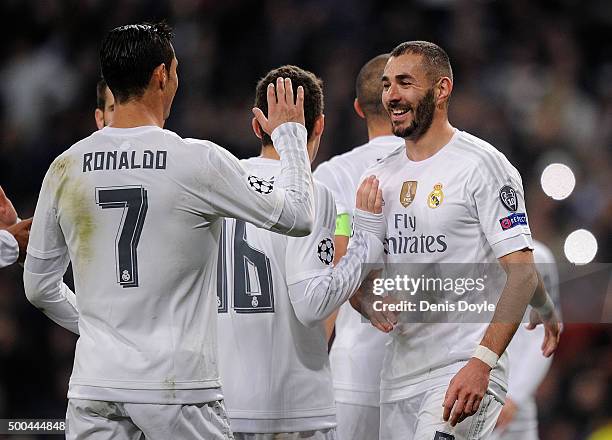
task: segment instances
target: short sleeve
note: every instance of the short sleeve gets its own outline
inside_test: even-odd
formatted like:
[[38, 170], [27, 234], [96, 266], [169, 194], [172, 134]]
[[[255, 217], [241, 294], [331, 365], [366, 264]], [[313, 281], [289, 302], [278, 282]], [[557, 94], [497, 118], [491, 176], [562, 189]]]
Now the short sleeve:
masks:
[[346, 198], [347, 189], [351, 186], [350, 181], [346, 180], [343, 183], [340, 175], [342, 172], [335, 167], [330, 163], [326, 162], [317, 167], [313, 174], [314, 178], [332, 192], [335, 203], [337, 214], [352, 214], [354, 203], [350, 203]]
[[334, 200], [330, 191], [322, 185], [315, 183], [316, 204], [315, 225], [311, 234], [305, 237], [288, 237], [285, 262], [288, 286], [308, 279], [331, 273], [334, 256], [334, 235], [336, 212]]
[[471, 191], [473, 207], [484, 234], [496, 257], [500, 258], [506, 255], [526, 248], [533, 249], [533, 245], [526, 211], [524, 193], [522, 181], [518, 172], [503, 156], [490, 155], [483, 162], [474, 168], [467, 190]]
[[66, 242], [57, 217], [57, 193], [61, 176], [58, 176], [57, 170], [61, 168], [54, 165], [61, 159], [59, 157], [51, 166], [44, 179], [37, 203], [31, 227], [27, 253], [40, 259], [50, 259], [63, 255], [67, 250]]

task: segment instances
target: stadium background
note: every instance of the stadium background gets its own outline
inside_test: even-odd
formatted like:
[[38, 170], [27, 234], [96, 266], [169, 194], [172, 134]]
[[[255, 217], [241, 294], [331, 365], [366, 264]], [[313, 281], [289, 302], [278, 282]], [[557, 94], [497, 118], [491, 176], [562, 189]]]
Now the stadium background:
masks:
[[[223, 0], [136, 1], [98, 0], [2, 0], [0, 10], [5, 25], [0, 28], [1, 41], [0, 90], [0, 181], [23, 219], [32, 215], [42, 178], [51, 161], [74, 142], [94, 131], [95, 86], [99, 73], [97, 51], [104, 32], [120, 24], [164, 18], [175, 28], [180, 85], [167, 127], [184, 136], [212, 139], [241, 157], [258, 154], [258, 143], [250, 128], [253, 89], [258, 78], [274, 67], [291, 62], [313, 71], [324, 80], [326, 127], [317, 163], [366, 141], [365, 125], [353, 114], [354, 80], [360, 66], [374, 55], [390, 51], [397, 43], [415, 38], [435, 41], [448, 51], [455, 73], [455, 87], [451, 103], [451, 123], [483, 138], [504, 152], [523, 175], [533, 235], [551, 247], [558, 261], [564, 262], [563, 242], [568, 233], [582, 227], [593, 232], [599, 243], [596, 262], [611, 263], [611, 244], [612, 48], [612, 1], [455, 1], [451, 0], [385, 1], [316, 0], [287, 2]], [[67, 384], [72, 364], [75, 337], [54, 324], [25, 301], [19, 266], [0, 271], [0, 418], [64, 417]], [[550, 373], [538, 391], [541, 439], [584, 439], [599, 426], [612, 422], [612, 366], [611, 325], [568, 324]], [[556, 202], [544, 194], [539, 183], [541, 170], [550, 162], [562, 162], [572, 167], [578, 184], [569, 198]]]

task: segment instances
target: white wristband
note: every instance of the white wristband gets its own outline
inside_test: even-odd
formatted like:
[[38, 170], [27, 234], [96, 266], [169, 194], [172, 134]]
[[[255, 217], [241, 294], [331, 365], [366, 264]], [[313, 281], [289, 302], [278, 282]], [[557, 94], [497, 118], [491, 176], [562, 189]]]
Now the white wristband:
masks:
[[478, 345], [473, 354], [472, 357], [476, 358], [480, 360], [486, 364], [492, 369], [496, 366], [499, 356], [494, 352], [488, 348], [482, 345]]

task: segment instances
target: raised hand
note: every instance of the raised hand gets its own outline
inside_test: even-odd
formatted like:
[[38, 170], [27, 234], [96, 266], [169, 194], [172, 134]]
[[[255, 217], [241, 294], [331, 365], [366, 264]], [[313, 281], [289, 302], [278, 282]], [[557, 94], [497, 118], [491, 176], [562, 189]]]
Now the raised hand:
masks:
[[13, 205], [4, 192], [0, 185], [0, 229], [6, 229], [11, 226], [15, 224], [17, 220], [17, 213]]
[[362, 181], [358, 189], [356, 199], [356, 208], [375, 214], [379, 214], [382, 213], [382, 192], [379, 188], [379, 180], [374, 176], [370, 176]]
[[297, 99], [294, 99], [293, 86], [290, 78], [283, 78], [279, 77], [276, 82], [276, 86], [272, 83], [268, 84], [267, 93], [268, 116], [264, 115], [261, 109], [256, 107], [252, 110], [258, 122], [264, 131], [270, 135], [279, 126], [284, 123], [291, 122], [296, 122], [305, 125], [304, 110], [304, 90], [302, 86], [297, 87]]

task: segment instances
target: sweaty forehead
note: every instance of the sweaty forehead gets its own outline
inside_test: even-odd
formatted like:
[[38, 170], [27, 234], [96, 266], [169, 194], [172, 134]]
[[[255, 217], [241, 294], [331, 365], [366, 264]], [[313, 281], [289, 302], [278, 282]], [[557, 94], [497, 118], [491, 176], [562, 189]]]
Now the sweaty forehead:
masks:
[[390, 57], [385, 67], [383, 75], [389, 79], [398, 76], [409, 75], [417, 79], [424, 79], [427, 75], [427, 67], [424, 63], [422, 55], [411, 53], [407, 53], [396, 57]]

